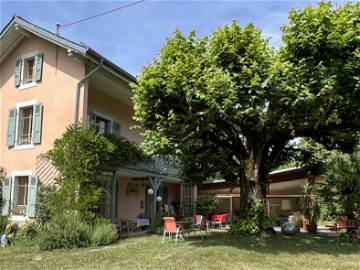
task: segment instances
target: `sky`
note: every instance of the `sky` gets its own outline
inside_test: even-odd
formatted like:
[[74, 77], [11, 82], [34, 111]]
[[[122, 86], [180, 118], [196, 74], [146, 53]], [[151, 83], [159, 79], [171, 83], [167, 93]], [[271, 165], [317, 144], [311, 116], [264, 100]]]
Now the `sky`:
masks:
[[[261, 29], [263, 37], [270, 38], [270, 46], [278, 47], [281, 43], [281, 26], [287, 23], [289, 8], [302, 8], [309, 4], [316, 5], [316, 2], [304, 1], [181, 1], [156, 1], [148, 0], [137, 5], [94, 19], [62, 28], [61, 35], [76, 42], [81, 41], [130, 73], [135, 76], [139, 74], [142, 68], [151, 62], [159, 54], [159, 50], [164, 46], [167, 37], [171, 37], [173, 32], [177, 29], [186, 34], [194, 30], [198, 36], [208, 35], [218, 28], [237, 20], [241, 26], [251, 23]], [[83, 18], [110, 10], [131, 3], [127, 1], [6, 1], [0, 0], [0, 24], [1, 30], [15, 14], [33, 23], [49, 30], [55, 32], [57, 22], [63, 25]]]

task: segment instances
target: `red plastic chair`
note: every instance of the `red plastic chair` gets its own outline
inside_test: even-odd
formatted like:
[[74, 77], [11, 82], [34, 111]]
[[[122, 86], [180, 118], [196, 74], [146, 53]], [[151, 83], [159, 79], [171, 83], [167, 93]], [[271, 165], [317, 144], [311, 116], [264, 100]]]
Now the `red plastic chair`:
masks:
[[217, 225], [218, 225], [220, 229], [225, 228], [226, 223], [227, 225], [228, 217], [230, 215], [226, 214], [224, 214], [218, 215], [220, 214], [216, 214], [212, 215], [212, 222], [213, 228]]
[[174, 217], [164, 217], [163, 219], [164, 223], [164, 227], [163, 238], [162, 243], [164, 243], [166, 235], [167, 233], [170, 239], [173, 234], [175, 237], [175, 243], [177, 243], [178, 238], [182, 240], [184, 240], [183, 236], [182, 235], [183, 231], [184, 231], [182, 227], [176, 225], [176, 222]]

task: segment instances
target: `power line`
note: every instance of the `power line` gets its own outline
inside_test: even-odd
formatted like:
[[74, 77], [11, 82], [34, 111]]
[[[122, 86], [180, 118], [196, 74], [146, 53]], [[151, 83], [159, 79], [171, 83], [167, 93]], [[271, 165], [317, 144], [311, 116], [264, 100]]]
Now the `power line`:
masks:
[[116, 11], [119, 10], [127, 8], [141, 3], [147, 1], [145, 0], [141, 0], [139, 1], [130, 3], [126, 5], [124, 5], [119, 7], [105, 12], [81, 19], [80, 20], [65, 24], [60, 26], [62, 28], [72, 25], [88, 20], [92, 19], [108, 14]]

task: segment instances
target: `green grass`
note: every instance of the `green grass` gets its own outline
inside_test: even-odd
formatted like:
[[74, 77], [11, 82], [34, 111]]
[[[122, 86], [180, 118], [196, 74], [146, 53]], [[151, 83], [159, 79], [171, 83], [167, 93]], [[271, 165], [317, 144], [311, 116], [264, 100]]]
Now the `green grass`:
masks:
[[312, 236], [304, 234], [293, 237], [287, 237], [279, 235], [263, 240], [240, 240], [232, 239], [225, 233], [213, 233], [203, 240], [198, 236], [184, 242], [180, 242], [176, 245], [168, 239], [165, 244], [161, 244], [161, 237], [152, 235], [136, 238], [122, 240], [111, 246], [106, 247], [68, 250], [58, 250], [50, 252], [41, 252], [35, 247], [18, 246], [0, 249], [0, 269], [136, 269], [263, 269], [351, 269], [360, 270], [360, 247], [344, 244], [339, 245], [328, 241], [327, 237]]

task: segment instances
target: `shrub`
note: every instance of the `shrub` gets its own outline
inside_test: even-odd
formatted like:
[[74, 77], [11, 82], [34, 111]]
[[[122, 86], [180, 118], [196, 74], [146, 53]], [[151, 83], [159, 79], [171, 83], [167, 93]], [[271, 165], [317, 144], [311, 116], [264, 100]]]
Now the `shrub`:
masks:
[[208, 193], [204, 193], [206, 194], [199, 195], [196, 202], [196, 212], [199, 214], [204, 215], [208, 217], [212, 214], [217, 211], [219, 204], [219, 199], [214, 196], [214, 195]]
[[69, 211], [64, 213], [56, 215], [53, 220], [50, 221], [44, 229], [43, 234], [40, 241], [40, 249], [44, 250], [61, 249], [59, 248], [69, 249], [77, 247], [85, 247], [90, 245], [91, 234], [92, 232], [91, 226], [84, 222], [77, 211]]
[[22, 238], [23, 239], [32, 241], [38, 235], [40, 231], [40, 227], [38, 223], [36, 222], [29, 222], [19, 228], [18, 238]]
[[40, 187], [37, 194], [37, 200], [36, 215], [36, 219], [40, 227], [44, 227], [46, 223], [50, 220], [52, 213], [50, 205], [51, 204], [51, 200], [56, 190], [55, 187], [51, 186], [40, 186]]
[[117, 231], [109, 224], [98, 224], [94, 226], [93, 232], [91, 238], [91, 244], [94, 246], [99, 246], [111, 244], [117, 240]]
[[9, 218], [6, 216], [0, 216], [0, 234], [3, 234], [7, 225], [10, 223]]
[[260, 234], [262, 230], [261, 229], [256, 221], [257, 220], [251, 219], [250, 218], [248, 219], [239, 220], [233, 225], [232, 225], [229, 231], [230, 235], [235, 236], [256, 236]]

